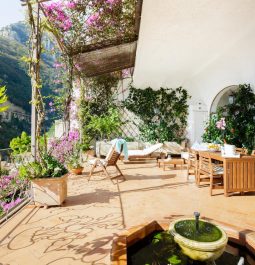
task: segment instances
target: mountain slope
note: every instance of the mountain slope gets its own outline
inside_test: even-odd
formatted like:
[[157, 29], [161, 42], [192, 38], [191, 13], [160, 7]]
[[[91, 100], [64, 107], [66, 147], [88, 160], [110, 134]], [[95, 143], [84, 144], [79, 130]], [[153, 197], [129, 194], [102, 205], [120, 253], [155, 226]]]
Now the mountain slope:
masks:
[[[0, 30], [0, 86], [6, 85], [7, 90], [8, 100], [15, 105], [22, 108], [28, 115], [31, 111], [31, 81], [28, 72], [28, 65], [20, 59], [23, 57], [28, 55], [28, 51], [27, 44], [29, 36], [28, 28], [22, 21], [8, 26]], [[0, 148], [7, 148], [11, 139], [21, 134], [22, 130], [30, 134], [30, 125], [28, 121], [20, 121], [16, 118], [12, 118], [12, 120], [7, 122], [0, 119]], [[57, 88], [53, 81], [54, 79], [55, 72], [52, 66], [55, 60], [55, 56], [51, 56], [50, 54], [43, 54], [42, 58], [41, 73], [43, 87], [42, 88], [42, 95], [47, 96], [54, 94], [55, 89]], [[43, 41], [47, 50], [52, 48], [54, 44], [51, 41], [46, 35]], [[52, 121], [48, 120], [45, 125], [49, 127]]]
[[[9, 100], [14, 104], [22, 108], [27, 112], [30, 112], [31, 107], [29, 103], [31, 99], [31, 89], [30, 78], [27, 73], [28, 65], [21, 61], [22, 57], [28, 54], [26, 45], [28, 40], [29, 34], [27, 26], [22, 21], [8, 26], [0, 30], [0, 85], [6, 85]], [[43, 87], [42, 91], [44, 95], [50, 95], [54, 89], [55, 86], [53, 82], [54, 76], [53, 66], [54, 57], [47, 54], [42, 55], [42, 70], [41, 74], [43, 83]], [[51, 49], [53, 46], [52, 42], [46, 37], [44, 41], [48, 49]]]

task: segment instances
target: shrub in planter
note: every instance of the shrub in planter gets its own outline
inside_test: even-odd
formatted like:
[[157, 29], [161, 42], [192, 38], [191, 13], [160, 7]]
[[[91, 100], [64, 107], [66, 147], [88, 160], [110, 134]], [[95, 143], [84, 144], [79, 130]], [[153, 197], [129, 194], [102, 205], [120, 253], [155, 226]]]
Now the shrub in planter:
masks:
[[51, 155], [49, 153], [41, 155], [41, 161], [29, 162], [24, 165], [20, 166], [19, 171], [19, 175], [24, 178], [28, 178], [31, 180], [33, 193], [35, 204], [40, 205], [45, 205], [49, 206], [54, 205], [61, 205], [65, 199], [67, 195], [67, 174], [68, 172], [64, 165], [57, 160]]
[[72, 153], [67, 160], [67, 165], [71, 172], [78, 175], [82, 173], [83, 167], [81, 165], [80, 153], [80, 149], [81, 149], [79, 144], [77, 143], [73, 149], [73, 151]]

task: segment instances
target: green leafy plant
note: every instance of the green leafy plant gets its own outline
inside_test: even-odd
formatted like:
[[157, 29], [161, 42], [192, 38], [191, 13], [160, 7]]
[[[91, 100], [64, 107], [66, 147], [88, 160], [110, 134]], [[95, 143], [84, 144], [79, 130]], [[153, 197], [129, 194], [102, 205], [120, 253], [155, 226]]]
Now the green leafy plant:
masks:
[[99, 135], [101, 140], [105, 138], [109, 139], [113, 134], [118, 135], [120, 132], [120, 126], [122, 125], [122, 121], [121, 121], [118, 109], [114, 108], [110, 108], [107, 113], [101, 116], [92, 116], [91, 119], [90, 123], [88, 124], [88, 128], [95, 132], [95, 133]]
[[7, 175], [9, 174], [9, 170], [8, 170], [4, 168], [0, 168], [0, 176]]
[[[109, 128], [109, 123], [113, 127], [112, 132], [120, 125], [119, 113], [118, 115], [119, 110], [115, 103], [115, 94], [117, 85], [120, 77], [116, 72], [111, 74], [107, 74], [96, 77], [91, 78], [87, 78], [84, 85], [86, 89], [82, 93], [81, 99], [79, 103], [79, 117], [81, 125], [81, 129], [82, 147], [83, 150], [88, 150], [91, 145], [92, 140], [101, 138], [109, 138], [111, 134], [111, 128]], [[116, 133], [119, 133], [119, 127], [116, 131]], [[111, 116], [108, 119], [107, 116]]]
[[22, 178], [34, 179], [37, 178], [55, 178], [60, 177], [67, 173], [68, 172], [67, 170], [62, 163], [58, 162], [54, 157], [49, 154], [44, 154], [42, 155], [41, 156], [41, 161], [39, 161], [29, 162], [19, 167], [19, 176]]
[[188, 92], [184, 89], [180, 87], [176, 89], [162, 88], [158, 90], [153, 90], [152, 88], [140, 89], [130, 86], [130, 92], [128, 98], [123, 102], [125, 107], [136, 115], [141, 121], [138, 125], [140, 132], [140, 138], [145, 141], [154, 142], [158, 141], [162, 142], [167, 141], [174, 141], [181, 142], [185, 137], [185, 131], [187, 123], [188, 107], [187, 101], [189, 97]]
[[8, 106], [1, 106], [3, 104], [8, 100], [8, 98], [6, 94], [6, 88], [4, 87], [0, 87], [0, 108], [0, 112], [3, 112], [7, 110], [8, 108]]
[[22, 132], [20, 136], [17, 137], [12, 139], [10, 143], [10, 147], [12, 150], [14, 155], [21, 154], [25, 152], [26, 152], [30, 151], [31, 147], [31, 138], [32, 137], [28, 136], [26, 132]]
[[[245, 84], [243, 85], [239, 85], [239, 89], [233, 93], [234, 102], [223, 107], [218, 109], [216, 114], [212, 114], [206, 126], [205, 131], [203, 135], [203, 142], [209, 142], [222, 143], [224, 141], [237, 147], [242, 147], [246, 148], [251, 152], [255, 147], [255, 95], [249, 84]], [[224, 118], [226, 123], [226, 127], [223, 135], [221, 129], [217, 128], [217, 122], [222, 118]]]

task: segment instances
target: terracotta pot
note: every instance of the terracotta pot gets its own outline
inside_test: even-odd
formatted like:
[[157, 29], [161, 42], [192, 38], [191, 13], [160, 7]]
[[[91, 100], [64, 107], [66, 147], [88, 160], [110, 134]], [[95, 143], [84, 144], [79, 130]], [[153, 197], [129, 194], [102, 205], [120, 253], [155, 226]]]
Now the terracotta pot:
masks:
[[34, 198], [35, 205], [39, 205], [50, 206], [60, 205], [63, 203], [67, 196], [67, 182], [68, 174], [66, 174], [61, 177], [57, 178], [42, 178], [34, 179], [31, 181], [32, 185], [32, 189]]
[[81, 175], [83, 170], [83, 167], [79, 167], [81, 168], [74, 168], [70, 169], [71, 173], [75, 174], [76, 175]]

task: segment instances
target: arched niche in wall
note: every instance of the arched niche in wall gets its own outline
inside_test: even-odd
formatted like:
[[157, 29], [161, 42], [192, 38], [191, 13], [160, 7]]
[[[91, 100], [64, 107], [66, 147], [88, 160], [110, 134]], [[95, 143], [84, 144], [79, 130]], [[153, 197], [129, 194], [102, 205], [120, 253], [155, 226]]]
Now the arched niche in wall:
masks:
[[233, 85], [226, 87], [219, 92], [214, 99], [211, 105], [210, 112], [210, 113], [214, 113], [216, 112], [218, 107], [222, 107], [230, 103], [232, 93], [236, 91], [238, 89], [238, 85]]

